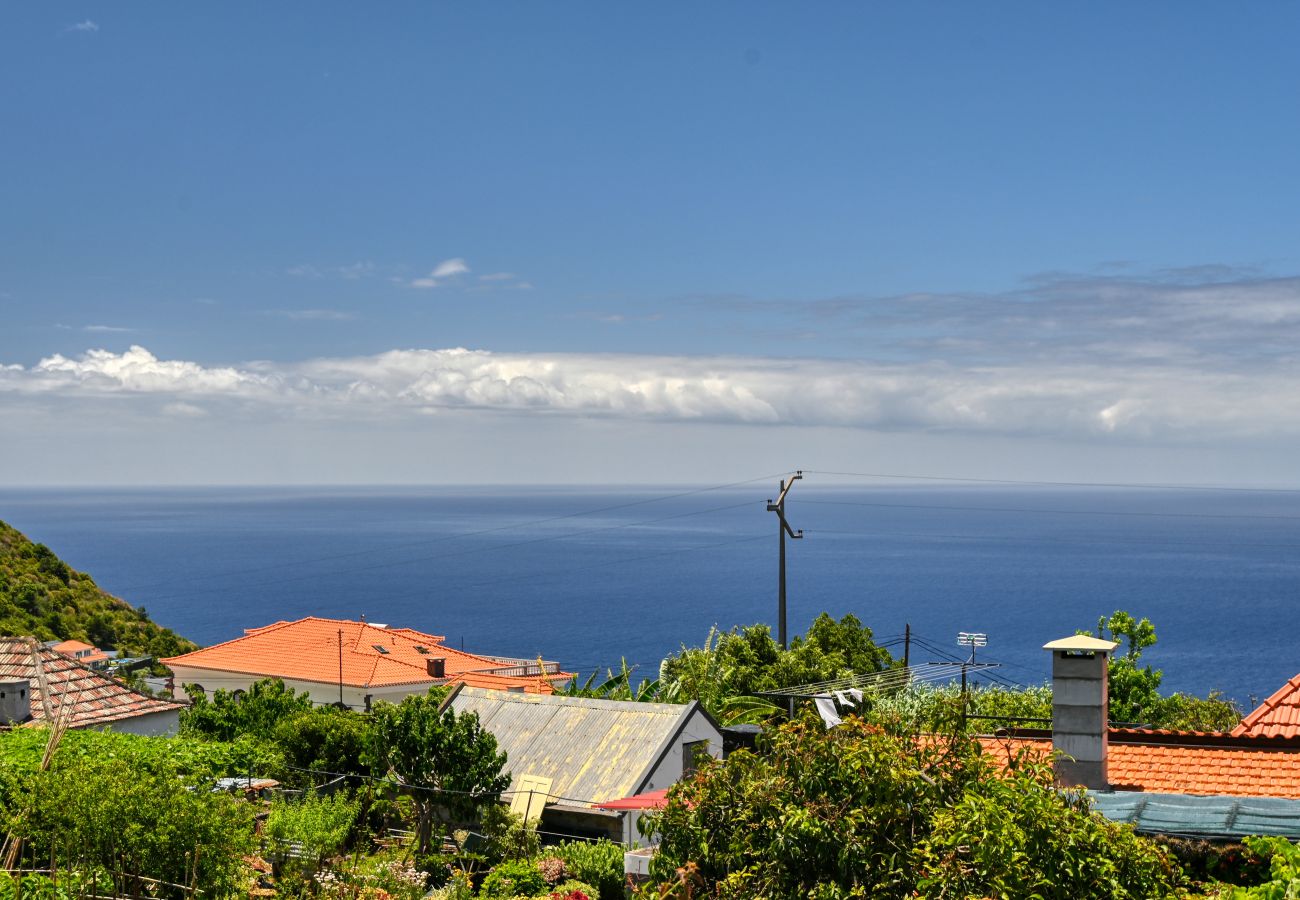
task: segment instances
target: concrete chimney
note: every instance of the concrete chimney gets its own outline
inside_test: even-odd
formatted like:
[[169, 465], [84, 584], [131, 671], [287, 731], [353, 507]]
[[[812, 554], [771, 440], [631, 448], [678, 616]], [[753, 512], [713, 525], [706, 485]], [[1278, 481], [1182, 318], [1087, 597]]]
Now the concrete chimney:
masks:
[[0, 681], [0, 724], [18, 724], [28, 721], [31, 717], [30, 684], [26, 678], [22, 679]]
[[427, 658], [426, 663], [427, 671], [430, 677], [437, 679], [445, 678], [445, 674], [446, 662], [445, 658]]
[[1108, 655], [1117, 647], [1117, 643], [1085, 635], [1078, 635], [1048, 642], [1043, 648], [1052, 653], [1053, 719], [1053, 749], [1056, 753], [1055, 767], [1057, 782], [1064, 786], [1082, 786], [1092, 790], [1108, 790]]

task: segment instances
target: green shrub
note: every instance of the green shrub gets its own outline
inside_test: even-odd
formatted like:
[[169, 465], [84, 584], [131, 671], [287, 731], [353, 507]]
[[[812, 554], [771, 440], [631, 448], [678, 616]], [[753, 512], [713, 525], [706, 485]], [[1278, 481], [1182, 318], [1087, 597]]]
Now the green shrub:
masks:
[[972, 897], [1105, 898], [1149, 898], [1173, 895], [1184, 879], [1160, 847], [1090, 812], [1084, 798], [1056, 791], [1049, 765], [1026, 756], [1006, 770], [983, 755], [977, 742], [963, 734], [919, 734], [900, 725], [875, 726], [853, 716], [829, 732], [817, 719], [807, 716], [768, 733], [762, 754], [740, 751], [702, 767], [694, 779], [677, 784], [656, 824], [662, 840], [650, 866], [652, 878], [670, 892], [661, 896], [704, 896], [737, 900], [760, 897], [850, 898]]
[[553, 850], [554, 855], [564, 860], [568, 875], [572, 878], [586, 883], [597, 889], [600, 900], [618, 900], [623, 897], [624, 875], [624, 849], [621, 845], [602, 839], [594, 842], [573, 841], [560, 844]]
[[1231, 888], [1218, 896], [1224, 900], [1285, 900], [1300, 896], [1300, 848], [1282, 837], [1246, 837], [1243, 843], [1253, 852], [1269, 858], [1270, 870], [1268, 881], [1257, 886]]
[[267, 838], [282, 845], [295, 844], [300, 845], [303, 857], [318, 865], [326, 857], [337, 853], [343, 846], [357, 816], [359, 804], [342, 793], [327, 797], [307, 796], [297, 801], [274, 800], [264, 831]]
[[600, 895], [597, 888], [585, 882], [575, 879], [569, 879], [555, 886], [547, 896], [549, 900], [556, 898], [563, 900], [580, 900], [584, 898], [588, 900], [596, 900]]
[[510, 898], [518, 896], [532, 897], [545, 893], [547, 885], [534, 860], [510, 860], [500, 864], [486, 876], [480, 888], [480, 897], [491, 898]]

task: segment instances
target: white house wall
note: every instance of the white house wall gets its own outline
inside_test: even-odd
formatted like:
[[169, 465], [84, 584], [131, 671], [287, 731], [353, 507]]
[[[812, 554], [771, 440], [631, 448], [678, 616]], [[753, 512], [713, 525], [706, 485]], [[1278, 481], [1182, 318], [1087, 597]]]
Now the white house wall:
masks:
[[685, 770], [685, 745], [699, 741], [707, 741], [708, 754], [716, 758], [721, 758], [723, 751], [723, 735], [707, 718], [698, 705], [692, 712], [674, 743], [652, 772], [648, 781], [638, 791], [642, 793], [667, 788], [680, 781]]
[[172, 709], [109, 722], [102, 730], [111, 730], [116, 732], [147, 736], [173, 736], [179, 731], [179, 710]]
[[[200, 669], [178, 665], [172, 667], [174, 678], [173, 694], [178, 700], [187, 697], [183, 685], [199, 684], [210, 699], [219, 690], [233, 691], [238, 690], [247, 691], [252, 684], [271, 676], [226, 672], [209, 669]], [[342, 695], [344, 704], [360, 711], [366, 708], [366, 697], [370, 696], [372, 703], [382, 700], [396, 703], [406, 696], [426, 693], [431, 683], [365, 688], [344, 685]], [[294, 679], [282, 679], [287, 686], [296, 692], [309, 694], [314, 704], [321, 706], [339, 703], [340, 691], [337, 683], [332, 684]]]

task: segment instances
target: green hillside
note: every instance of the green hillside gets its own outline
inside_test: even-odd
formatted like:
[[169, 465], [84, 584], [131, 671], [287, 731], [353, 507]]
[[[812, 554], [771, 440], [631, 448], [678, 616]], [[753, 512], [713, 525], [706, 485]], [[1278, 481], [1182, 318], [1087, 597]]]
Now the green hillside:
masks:
[[89, 576], [71, 569], [43, 544], [34, 543], [4, 522], [0, 522], [0, 636], [34, 636], [39, 639], [78, 639], [102, 648], [115, 648], [129, 655], [169, 656], [195, 649], [196, 645], [173, 632], [152, 622], [144, 611], [102, 591]]

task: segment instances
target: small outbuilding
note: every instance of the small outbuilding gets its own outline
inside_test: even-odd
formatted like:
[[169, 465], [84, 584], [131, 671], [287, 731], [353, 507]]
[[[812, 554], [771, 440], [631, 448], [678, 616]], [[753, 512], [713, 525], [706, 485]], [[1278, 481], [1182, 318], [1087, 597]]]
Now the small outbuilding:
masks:
[[464, 686], [445, 702], [459, 713], [473, 712], [507, 755], [507, 768], [513, 779], [507, 796], [513, 808], [531, 818], [541, 818], [541, 830], [583, 837], [604, 837], [636, 844], [639, 840], [634, 824], [641, 811], [598, 808], [609, 800], [668, 788], [692, 771], [702, 755], [722, 757], [723, 733], [716, 721], [695, 701], [685, 705], [592, 699], [557, 695], [524, 694]]

